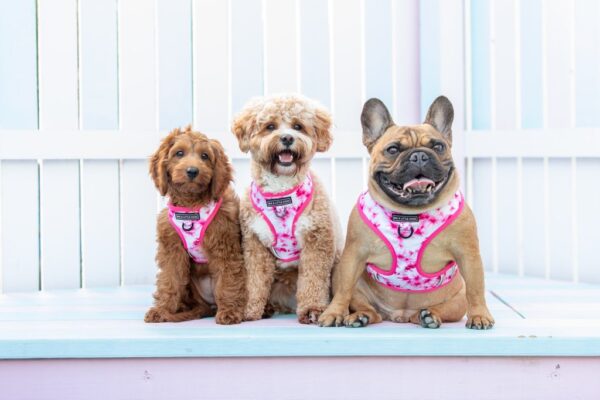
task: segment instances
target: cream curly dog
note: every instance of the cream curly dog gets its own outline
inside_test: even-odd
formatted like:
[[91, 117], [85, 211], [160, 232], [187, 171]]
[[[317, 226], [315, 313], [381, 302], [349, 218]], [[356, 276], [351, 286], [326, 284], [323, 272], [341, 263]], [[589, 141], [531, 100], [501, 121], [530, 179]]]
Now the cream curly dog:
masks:
[[311, 160], [316, 152], [326, 152], [332, 143], [330, 114], [315, 102], [299, 95], [284, 95], [252, 99], [234, 120], [232, 130], [239, 142], [240, 149], [252, 155], [252, 183], [241, 200], [240, 213], [245, 262], [247, 270], [248, 301], [245, 313], [245, 320], [254, 320], [271, 316], [274, 312], [287, 313], [296, 311], [300, 323], [316, 323], [330, 299], [330, 277], [333, 266], [337, 263], [343, 244], [340, 224], [323, 186], [315, 174], [309, 169]]

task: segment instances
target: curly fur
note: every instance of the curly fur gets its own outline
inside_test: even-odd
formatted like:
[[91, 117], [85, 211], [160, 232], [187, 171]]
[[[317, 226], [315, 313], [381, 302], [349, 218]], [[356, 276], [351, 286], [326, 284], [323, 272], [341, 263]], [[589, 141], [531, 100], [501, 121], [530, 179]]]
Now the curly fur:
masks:
[[[205, 233], [203, 246], [209, 260], [206, 264], [197, 264], [190, 258], [177, 233], [168, 220], [168, 210], [164, 210], [159, 214], [157, 224], [157, 236], [158, 248], [156, 259], [159, 269], [156, 283], [155, 304], [145, 315], [145, 322], [175, 322], [216, 315], [216, 322], [222, 324], [232, 324], [241, 322], [246, 301], [245, 276], [242, 253], [239, 220], [239, 201], [231, 186], [232, 168], [220, 143], [192, 130], [189, 126], [183, 130], [175, 129], [167, 136], [150, 159], [150, 174], [161, 195], [167, 195], [174, 205], [188, 207], [201, 206], [212, 200], [222, 198], [221, 206]], [[199, 169], [199, 175], [191, 180], [186, 174], [186, 169], [193, 166]], [[183, 156], [178, 156], [177, 151], [183, 151]]]
[[[342, 243], [341, 228], [333, 207], [322, 184], [315, 173], [311, 171], [314, 187], [313, 198], [297, 222], [296, 235], [302, 249], [299, 262], [284, 263], [275, 258], [269, 248], [273, 239], [272, 234], [260, 216], [254, 209], [246, 192], [240, 204], [240, 217], [242, 228], [242, 237], [247, 274], [248, 300], [244, 319], [254, 320], [269, 316], [276, 312], [286, 313], [295, 310], [301, 323], [315, 323], [330, 300], [330, 278], [332, 269], [339, 259]], [[238, 141], [241, 150], [252, 154], [252, 177], [264, 192], [278, 192], [292, 188], [304, 180], [309, 171], [311, 161], [316, 152], [326, 151], [332, 143], [331, 118], [327, 110], [315, 102], [299, 95], [283, 95], [252, 99], [234, 120], [232, 130]], [[290, 149], [296, 155], [292, 166], [283, 167], [277, 163], [277, 153], [284, 149], [280, 139], [282, 134], [290, 134], [296, 139]]]

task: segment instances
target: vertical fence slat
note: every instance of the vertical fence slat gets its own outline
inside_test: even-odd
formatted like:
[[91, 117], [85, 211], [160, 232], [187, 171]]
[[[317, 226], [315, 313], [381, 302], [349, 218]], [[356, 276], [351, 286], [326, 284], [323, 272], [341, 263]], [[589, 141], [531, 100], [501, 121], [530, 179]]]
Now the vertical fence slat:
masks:
[[80, 221], [79, 198], [79, 162], [75, 160], [49, 160], [42, 163], [41, 182], [41, 247], [42, 289], [47, 290], [73, 288], [79, 288], [81, 280], [80, 271]]
[[118, 82], [117, 51], [117, 0], [80, 0], [79, 8], [80, 88], [80, 116], [82, 129], [118, 129]]
[[[352, 142], [361, 147], [361, 133], [360, 116], [364, 99], [364, 86], [365, 72], [362, 64], [364, 55], [363, 41], [364, 42], [362, 25], [365, 17], [362, 13], [360, 1], [349, 1], [333, 0], [330, 4], [330, 22], [333, 26], [331, 30], [332, 74], [332, 95], [331, 104], [336, 128], [342, 131], [356, 132], [356, 136], [344, 138], [337, 136], [336, 141], [344, 140]], [[343, 192], [335, 191], [335, 202], [356, 198], [364, 186], [364, 181], [362, 173], [355, 175], [354, 179], [348, 180], [345, 168], [351, 163], [354, 167], [358, 166], [362, 167], [362, 159], [352, 160], [335, 160], [335, 177], [336, 185], [342, 178], [346, 184]], [[339, 212], [343, 226], [348, 219], [343, 215], [349, 213], [350, 202], [347, 202]], [[327, 178], [332, 176], [326, 176], [327, 160], [319, 160], [323, 165], [323, 171], [319, 174], [322, 180], [327, 183]], [[327, 186], [330, 194], [339, 187], [332, 187], [331, 179]], [[387, 104], [391, 110], [393, 105]]]
[[[335, 164], [335, 176], [334, 189], [336, 193], [335, 206], [344, 230], [345, 231], [350, 213], [356, 203], [358, 196], [362, 189], [363, 182], [362, 159], [336, 159]], [[352, 190], [348, 190], [348, 183], [355, 182], [357, 183], [352, 185]]]
[[331, 159], [319, 158], [313, 160], [311, 164], [311, 169], [314, 171], [325, 187], [326, 191], [330, 198], [333, 196], [332, 176]]
[[119, 34], [119, 87], [120, 125], [121, 129], [156, 129], [157, 108], [156, 81], [155, 29], [156, 6], [154, 1], [134, 0], [119, 0], [118, 24]]
[[571, 99], [570, 77], [571, 23], [569, 18], [571, 0], [557, 0], [544, 2], [546, 21], [546, 58], [545, 62], [547, 73], [546, 83], [547, 91], [547, 119], [549, 128], [567, 128], [571, 126], [571, 111], [570, 107]]
[[0, 30], [0, 54], [2, 58], [0, 65], [0, 128], [25, 129], [38, 128], [37, 76], [36, 31], [36, 2], [32, 0], [15, 2], [11, 0], [0, 0]]
[[542, 65], [543, 61], [542, 42], [542, 5], [541, 0], [529, 0], [519, 2], [520, 10], [520, 46], [521, 50], [520, 54], [521, 94], [521, 119], [520, 123], [522, 128], [542, 128], [543, 124], [543, 82]]
[[228, 2], [219, 0], [201, 0], [194, 3], [193, 23], [194, 81], [194, 125], [201, 130], [220, 132], [224, 131], [224, 135], [230, 135], [229, 130], [230, 85], [229, 66], [230, 59], [229, 50], [230, 40], [229, 9]]
[[321, 0], [301, 0], [300, 5], [300, 68], [301, 72], [300, 83], [300, 91], [308, 97], [316, 99], [326, 106], [331, 108], [330, 90], [331, 86], [330, 67], [330, 50], [329, 46], [330, 40], [328, 18], [328, 6]]
[[577, 191], [576, 196], [578, 200], [577, 210], [578, 230], [577, 234], [578, 238], [579, 280], [585, 282], [600, 283], [600, 268], [598, 268], [598, 226], [600, 226], [600, 215], [595, 211], [600, 203], [600, 188], [594, 182], [598, 182], [598, 171], [600, 171], [600, 158], [582, 159], [578, 161], [577, 170]]
[[332, 50], [333, 54], [333, 110], [336, 120], [336, 126], [343, 131], [360, 131], [360, 115], [363, 103], [362, 82], [364, 72], [362, 68], [361, 59], [362, 50], [360, 0], [332, 0], [332, 13], [331, 17], [333, 25], [333, 46]]
[[473, 210], [476, 217], [481, 253], [485, 269], [490, 271], [494, 269], [493, 250], [493, 238], [492, 209], [493, 205], [492, 192], [492, 160], [488, 159], [474, 159], [473, 162]]
[[118, 160], [90, 160], [83, 163], [81, 174], [82, 232], [83, 287], [118, 286], [120, 281], [120, 244], [119, 221], [119, 175]]
[[547, 227], [547, 222], [545, 219], [545, 214], [543, 197], [544, 191], [544, 160], [540, 158], [525, 158], [522, 162], [522, 189], [523, 209], [522, 213], [524, 220], [523, 225], [523, 263], [525, 275], [540, 277], [544, 277], [546, 269], [545, 240], [544, 232]]
[[[80, 0], [79, 20], [80, 78], [80, 116], [82, 129], [117, 129], [119, 125], [118, 94], [117, 29], [117, 1], [89, 0]], [[81, 226], [82, 286], [87, 287], [110, 286], [118, 286], [120, 277], [119, 186], [119, 171], [118, 160], [108, 161], [84, 160], [81, 165]]]
[[550, 277], [554, 279], [573, 279], [571, 266], [573, 262], [573, 251], [571, 237], [571, 223], [574, 216], [572, 212], [571, 195], [571, 159], [555, 159], [551, 158], [548, 162], [549, 190], [548, 194], [549, 206], [548, 220], [549, 238]]
[[[79, 125], [78, 80], [78, 67], [77, 2], [73, 0], [50, 1], [44, 0], [38, 2], [39, 74], [39, 123], [42, 135], [44, 129], [77, 129]], [[80, 236], [79, 161], [44, 161], [41, 165], [40, 215], [41, 221], [41, 263], [42, 289], [50, 289], [76, 288], [80, 286]]]
[[519, 249], [518, 236], [518, 215], [517, 192], [518, 194], [517, 160], [513, 158], [499, 158], [496, 165], [497, 183], [497, 235], [498, 257], [498, 268], [500, 272], [514, 274], [518, 273], [518, 255]]
[[241, 198], [246, 190], [249, 188], [251, 180], [251, 167], [249, 158], [237, 158], [232, 160], [231, 160], [234, 170], [234, 186], [237, 193]]
[[575, 39], [576, 85], [575, 89], [576, 107], [576, 127], [600, 126], [600, 77], [598, 73], [600, 69], [600, 28], [597, 23], [600, 13], [600, 2], [593, 0], [579, 0], [574, 2], [575, 8]]
[[121, 229], [122, 262], [121, 279], [122, 284], [146, 284], [153, 283], [156, 272], [154, 257], [156, 252], [155, 238], [156, 228], [157, 200], [156, 191], [149, 178], [147, 162], [139, 160], [124, 160], [122, 164], [121, 173], [122, 186], [121, 197]]
[[239, 112], [245, 103], [252, 97], [262, 95], [264, 91], [263, 72], [263, 46], [262, 9], [261, 0], [231, 0], [231, 76], [232, 114]]
[[[120, 125], [122, 129], [146, 129], [153, 130], [157, 128], [157, 92], [155, 28], [156, 14], [156, 3], [151, 1], [137, 0], [120, 0], [119, 5], [119, 61], [120, 93]], [[155, 189], [148, 175], [147, 162], [143, 160], [123, 160], [121, 171], [121, 215], [122, 283], [127, 284], [151, 283], [156, 272], [154, 259], [155, 251], [155, 230], [157, 205], [157, 197]]]
[[40, 129], [56, 128], [61, 129], [77, 129], [79, 125], [78, 110], [78, 57], [77, 16], [77, 2], [73, 0], [39, 0], [38, 4], [39, 74], [39, 97]]
[[[396, 108], [393, 99], [393, 74], [392, 55], [395, 50], [392, 45], [392, 30], [391, 5], [390, 0], [371, 0], [364, 3], [365, 14], [363, 15], [365, 27], [364, 49], [365, 81], [365, 98], [377, 97], [385, 103], [392, 112]], [[404, 38], [397, 38], [401, 40], [407, 40]]]
[[[454, 109], [453, 136], [452, 151], [456, 167], [461, 178], [461, 189], [464, 189], [465, 170], [464, 141], [463, 133], [465, 126], [465, 80], [464, 76], [465, 60], [461, 57], [456, 57], [455, 54], [464, 54], [465, 50], [464, 31], [464, 2], [460, 0], [445, 0], [439, 2], [439, 35], [439, 64], [438, 68], [439, 82], [439, 93], [433, 95], [436, 97], [441, 94], [446, 95], [452, 101]], [[428, 109], [423, 109], [421, 113], [425, 113]]]
[[159, 129], [166, 130], [192, 123], [192, 31], [191, 0], [157, 0], [157, 42], [158, 64], [158, 91]]
[[2, 292], [34, 291], [39, 289], [39, 205], [38, 201], [39, 189], [38, 164], [34, 161], [2, 161], [0, 178], [1, 182], [2, 194], [0, 214], [2, 259], [1, 259], [3, 282]]
[[394, 40], [395, 44], [394, 52], [396, 57], [395, 68], [396, 86], [394, 87], [396, 102], [396, 108], [394, 118], [395, 122], [402, 125], [407, 124], [413, 124], [421, 121], [420, 108], [420, 73], [419, 50], [419, 0], [392, 0], [395, 7], [395, 15], [393, 15], [393, 22], [395, 30]]
[[420, 8], [419, 14], [420, 24], [420, 30], [419, 34], [420, 40], [420, 59], [421, 89], [420, 98], [421, 102], [420, 113], [420, 120], [423, 120], [430, 105], [436, 97], [441, 94], [440, 67], [442, 61], [440, 47], [441, 35], [440, 26], [442, 17], [440, 8], [441, 4], [441, 0], [423, 0], [419, 2]]
[[298, 42], [296, 24], [297, 20], [295, 0], [264, 0], [265, 34], [265, 52], [264, 56], [265, 64], [265, 89], [266, 93], [298, 92], [299, 75]]
[[494, 0], [494, 10], [495, 66], [494, 70], [495, 76], [495, 93], [496, 97], [494, 102], [496, 119], [496, 129], [515, 129], [517, 125], [516, 120], [516, 109], [515, 105], [516, 95], [516, 91], [515, 26], [514, 0], [509, 2], [498, 0]]
[[[0, 251], [1, 255], [0, 266], [2, 278], [0, 292], [39, 290], [39, 251], [38, 164], [34, 161], [0, 161], [0, 187], [2, 199], [0, 201]], [[0, 129], [34, 129], [38, 127], [37, 64], [36, 4], [34, 0], [15, 2], [11, 0], [0, 0], [0, 43]], [[14, 212], [15, 210], [27, 210], [23, 213]]]
[[471, 0], [471, 49], [472, 111], [472, 125], [473, 129], [489, 129], [491, 126], [491, 102], [490, 53], [489, 0]]

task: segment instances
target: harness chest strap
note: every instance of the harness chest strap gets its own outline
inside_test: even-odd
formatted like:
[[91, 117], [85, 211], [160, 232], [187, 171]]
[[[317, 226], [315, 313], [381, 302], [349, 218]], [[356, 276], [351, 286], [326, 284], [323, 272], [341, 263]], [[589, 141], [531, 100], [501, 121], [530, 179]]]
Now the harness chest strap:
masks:
[[197, 208], [191, 208], [176, 206], [170, 203], [168, 205], [168, 215], [169, 221], [181, 239], [184, 246], [193, 261], [197, 263], [208, 263], [208, 258], [203, 248], [202, 244], [205, 232], [220, 208], [223, 199], [216, 201], [213, 200], [205, 206]]
[[263, 192], [255, 182], [252, 182], [250, 189], [250, 199], [253, 206], [257, 213], [261, 216], [268, 226], [274, 238], [271, 247], [272, 253], [280, 260], [284, 262], [294, 261], [299, 259], [301, 249], [296, 238], [296, 223], [306, 207], [310, 203], [314, 191], [312, 178], [309, 173], [305, 180], [297, 186], [284, 192], [276, 193], [271, 193]]
[[419, 214], [410, 215], [395, 213], [375, 201], [367, 191], [360, 195], [357, 204], [357, 208], [362, 219], [384, 242], [392, 255], [392, 266], [388, 272], [373, 264], [367, 263], [367, 271], [372, 278], [379, 283], [391, 289], [406, 292], [426, 292], [435, 290], [450, 283], [457, 274], [458, 265], [452, 260], [438, 272], [431, 274], [423, 271], [421, 261], [424, 252], [430, 242], [459, 216], [464, 206], [464, 199], [461, 192], [457, 191], [446, 204], [438, 208]]

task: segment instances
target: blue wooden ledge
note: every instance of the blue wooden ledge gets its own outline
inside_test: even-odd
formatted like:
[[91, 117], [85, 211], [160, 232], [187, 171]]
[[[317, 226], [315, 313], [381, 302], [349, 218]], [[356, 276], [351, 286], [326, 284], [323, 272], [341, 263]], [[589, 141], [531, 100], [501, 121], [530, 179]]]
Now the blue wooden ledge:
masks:
[[[594, 317], [600, 309], [600, 286], [487, 274], [488, 303], [496, 319], [496, 327], [488, 332], [464, 329], [464, 322], [448, 324], [437, 330], [428, 330], [409, 324], [384, 323], [363, 328], [322, 328], [297, 324], [294, 316], [285, 316], [233, 326], [218, 326], [212, 318], [181, 323], [145, 324], [141, 319], [151, 303], [152, 287], [146, 286], [0, 295], [0, 359], [92, 358], [167, 357], [373, 356], [600, 356], [600, 320]], [[491, 292], [501, 297], [525, 318], [498, 300]]]

